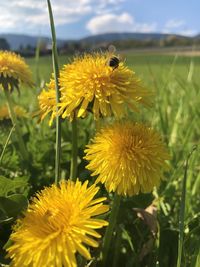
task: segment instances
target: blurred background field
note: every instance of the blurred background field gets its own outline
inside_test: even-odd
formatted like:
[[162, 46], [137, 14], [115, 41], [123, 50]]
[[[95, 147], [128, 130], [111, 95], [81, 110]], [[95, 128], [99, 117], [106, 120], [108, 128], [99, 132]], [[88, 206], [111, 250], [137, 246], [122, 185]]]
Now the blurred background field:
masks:
[[[198, 76], [200, 61], [200, 57], [196, 56], [188, 57], [190, 56], [179, 55], [174, 51], [172, 55], [168, 55], [165, 53], [160, 52], [158, 53], [152, 53], [148, 51], [140, 51], [138, 52], [134, 50], [118, 51], [117, 49], [117, 54], [119, 51], [119, 55], [123, 57], [122, 61], [125, 61], [126, 65], [134, 70], [140, 78], [142, 78], [144, 82], [149, 83], [152, 79], [152, 74], [157, 75], [157, 78], [160, 77], [160, 79], [165, 78], [167, 74], [168, 76], [170, 69], [172, 77], [184, 77], [188, 80], [188, 76], [194, 79], [198, 82]], [[48, 81], [49, 78], [52, 71], [52, 59], [50, 55], [45, 57], [40, 57], [38, 64], [38, 68], [40, 73], [40, 78]], [[30, 65], [33, 72], [34, 77], [36, 78], [37, 66], [35, 58], [27, 58], [26, 61]], [[69, 63], [73, 56], [63, 55], [59, 57], [59, 62], [61, 66], [65, 64]], [[151, 74], [150, 68], [153, 73]], [[173, 70], [170, 68], [173, 67]]]
[[[184, 172], [184, 162], [194, 146], [199, 144], [200, 128], [200, 92], [199, 88], [200, 80], [199, 72], [200, 66], [200, 58], [184, 56], [127, 51], [118, 52], [125, 57], [127, 66], [134, 70], [145, 86], [154, 92], [152, 109], [144, 110], [139, 114], [129, 114], [130, 118], [137, 121], [143, 121], [160, 131], [171, 153], [170, 171], [165, 174], [165, 179], [162, 183], [160, 188], [152, 194], [144, 194], [123, 200], [121, 211], [118, 218], [117, 239], [110, 254], [110, 259], [114, 259], [112, 266], [124, 266], [171, 267], [176, 266], [178, 246], [178, 241], [180, 202]], [[20, 119], [23, 130], [25, 141], [32, 159], [31, 168], [24, 166], [17, 151], [18, 144], [13, 133], [0, 166], [1, 174], [16, 183], [12, 188], [12, 193], [19, 193], [29, 198], [36, 191], [53, 182], [54, 178], [55, 125], [49, 128], [47, 119], [39, 124], [38, 117], [34, 116], [38, 109], [37, 96], [51, 75], [52, 69], [51, 56], [45, 56], [38, 59], [29, 58], [25, 61], [31, 66], [36, 84], [34, 88], [22, 88], [20, 94], [12, 93], [16, 104], [22, 106], [26, 109], [28, 116]], [[200, 221], [200, 200], [199, 196], [200, 186], [200, 177], [199, 152], [195, 151], [191, 157], [187, 174], [186, 197], [186, 209], [182, 266], [199, 267], [200, 256], [199, 247]], [[94, 133], [94, 126], [91, 115], [85, 120], [80, 119], [78, 123], [79, 141], [79, 162], [78, 174], [81, 180], [89, 179], [89, 172], [84, 169], [86, 163], [83, 159], [85, 146]], [[62, 121], [62, 159], [61, 163], [62, 177], [68, 177], [71, 153], [71, 127], [67, 121]], [[157, 214], [154, 218], [154, 223], [159, 224], [157, 237], [151, 235], [151, 225], [147, 225], [137, 215], [133, 208], [144, 209], [155, 205]], [[7, 241], [10, 231], [10, 222], [1, 224], [0, 240], [1, 252], [1, 262], [7, 262], [3, 258], [4, 253], [2, 247]], [[9, 120], [0, 120], [0, 146], [2, 150], [11, 127]], [[73, 56], [63, 55], [59, 57], [60, 66], [69, 62]], [[22, 205], [10, 215], [14, 217], [18, 214]], [[10, 193], [9, 188], [6, 193]], [[1, 105], [4, 101], [2, 98]]]

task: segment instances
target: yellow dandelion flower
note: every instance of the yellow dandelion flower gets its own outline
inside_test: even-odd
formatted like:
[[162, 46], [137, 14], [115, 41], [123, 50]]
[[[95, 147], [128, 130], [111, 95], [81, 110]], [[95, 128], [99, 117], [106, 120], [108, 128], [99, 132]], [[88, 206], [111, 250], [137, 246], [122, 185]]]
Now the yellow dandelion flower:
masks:
[[19, 84], [24, 84], [30, 86], [34, 85], [33, 84], [31, 72], [28, 65], [25, 62], [23, 58], [22, 58], [18, 55], [12, 52], [6, 51], [0, 51], [0, 88], [1, 88], [5, 90], [13, 90], [14, 88], [19, 89]]
[[123, 62], [120, 62], [119, 66], [114, 69], [107, 64], [108, 56], [107, 54], [96, 54], [92, 55], [86, 55], [80, 58], [76, 58], [73, 63], [64, 66], [60, 73], [60, 89], [62, 93], [59, 113], [63, 118], [68, 117], [72, 118], [75, 110], [78, 118], [84, 116], [89, 109], [94, 113], [94, 119], [97, 120], [101, 116], [109, 116], [113, 114], [118, 118], [123, 116], [126, 110], [125, 105], [129, 106], [133, 111], [138, 111], [137, 104], [138, 102], [146, 106], [150, 105], [150, 94], [147, 90], [143, 88], [139, 80], [133, 71], [126, 67]]
[[[3, 120], [10, 119], [9, 109], [8, 109], [7, 105], [3, 105], [5, 106], [0, 107], [0, 120]], [[28, 117], [28, 115], [26, 111], [23, 107], [18, 106], [14, 106], [14, 111], [16, 115], [16, 117], [22, 118], [22, 117], [26, 118], [24, 117]]]
[[77, 266], [75, 255], [77, 252], [87, 259], [91, 259], [90, 253], [84, 244], [94, 247], [98, 247], [98, 242], [93, 238], [99, 238], [102, 236], [95, 230], [108, 225], [106, 221], [92, 217], [108, 212], [108, 206], [101, 203], [107, 198], [101, 197], [102, 198], [93, 199], [98, 192], [99, 188], [94, 185], [88, 187], [88, 181], [82, 184], [77, 179], [76, 183], [69, 181], [62, 181], [59, 187], [54, 185], [41, 191], [33, 200], [28, 209], [24, 218], [19, 220], [14, 231], [11, 235], [11, 239], [13, 243], [7, 250], [8, 254], [12, 261], [10, 266], [20, 267], [24, 266], [35, 267], [73, 267]]
[[119, 123], [103, 128], [95, 137], [92, 144], [87, 146], [85, 158], [89, 161], [87, 168], [92, 171], [93, 171], [92, 176], [98, 175], [97, 182], [103, 183], [109, 192], [115, 191], [120, 195], [127, 195], [131, 196], [140, 192], [151, 192], [154, 186], [158, 186], [162, 177], [162, 172], [167, 169], [168, 166], [165, 161], [169, 159], [169, 155], [163, 143], [159, 134], [152, 129], [141, 124], [129, 122], [123, 123]]
[[51, 114], [49, 122], [49, 125], [51, 125], [53, 121], [53, 120], [56, 116], [56, 95], [55, 86], [55, 82], [54, 80], [50, 80], [50, 83], [46, 84], [47, 90], [43, 89], [38, 98], [40, 110], [39, 114], [40, 114], [42, 121], [49, 113]]

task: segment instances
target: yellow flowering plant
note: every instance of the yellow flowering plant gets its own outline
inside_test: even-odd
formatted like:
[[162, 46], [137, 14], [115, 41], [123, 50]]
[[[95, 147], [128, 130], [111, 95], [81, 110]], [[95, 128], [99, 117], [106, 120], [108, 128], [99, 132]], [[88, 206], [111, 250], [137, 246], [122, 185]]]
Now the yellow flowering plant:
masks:
[[60, 89], [62, 93], [60, 103], [61, 107], [59, 113], [61, 113], [63, 118], [74, 116], [72, 115], [77, 109], [77, 117], [84, 117], [87, 111], [92, 111], [95, 120], [98, 120], [101, 116], [105, 117], [113, 115], [118, 118], [123, 117], [126, 113], [126, 106], [127, 106], [134, 111], [138, 111], [138, 103], [148, 107], [151, 103], [150, 98], [151, 93], [142, 86], [140, 81], [132, 70], [125, 66], [123, 62], [120, 62], [118, 67], [114, 69], [106, 64], [109, 58], [107, 53], [97, 53], [91, 55], [86, 53], [83, 57], [78, 57], [70, 64], [65, 65], [60, 72]]
[[160, 182], [163, 178], [163, 172], [169, 169], [167, 162], [170, 158], [168, 151], [160, 135], [150, 127], [143, 124], [136, 123], [129, 121], [123, 121], [119, 122], [116, 122], [101, 129], [95, 136], [85, 150], [86, 155], [85, 159], [90, 163], [85, 167], [91, 171], [93, 176], [97, 177], [95, 183], [101, 182], [104, 185], [108, 192], [114, 192], [115, 194], [108, 227], [105, 234], [102, 251], [103, 253], [103, 266], [107, 266], [108, 262], [108, 257], [111, 244], [112, 236], [115, 226], [120, 208], [120, 201], [122, 196], [127, 196], [131, 197], [140, 193], [150, 193], [154, 188], [159, 186]]
[[0, 88], [4, 90], [6, 90], [13, 91], [15, 87], [18, 91], [19, 89], [20, 84], [23, 84], [27, 86], [33, 86], [32, 74], [31, 73], [29, 66], [27, 65], [22, 57], [12, 52], [6, 51], [0, 51]]
[[95, 230], [108, 225], [106, 221], [96, 217], [110, 210], [107, 205], [102, 204], [107, 199], [104, 197], [94, 199], [94, 196], [98, 193], [99, 189], [95, 184], [88, 186], [88, 180], [82, 184], [78, 179], [76, 182], [68, 181], [61, 181], [59, 186], [53, 185], [44, 189], [33, 198], [31, 203], [23, 218], [19, 219], [11, 236], [12, 245], [7, 249], [8, 255], [12, 261], [10, 266], [20, 267], [24, 266], [39, 267], [76, 267], [77, 263], [75, 255], [78, 251], [87, 260], [91, 260], [91, 255], [86, 246], [90, 246], [95, 248], [99, 246], [97, 240], [102, 236]]
[[[99, 120], [100, 118], [113, 116], [117, 120], [122, 119], [121, 122], [117, 121], [112, 125], [106, 126], [97, 133], [92, 141], [85, 150], [86, 154], [85, 158], [88, 162], [86, 168], [92, 171], [92, 176], [97, 177], [95, 184], [99, 182], [104, 184], [108, 192], [113, 192], [117, 194], [115, 198], [108, 228], [104, 239], [103, 254], [103, 258], [104, 264], [106, 264], [111, 238], [111, 232], [114, 231], [117, 213], [120, 205], [120, 196], [132, 196], [141, 193], [147, 193], [152, 191], [154, 187], [158, 187], [163, 177], [163, 172], [167, 170], [168, 166], [166, 162], [170, 157], [160, 135], [150, 127], [141, 124], [123, 120], [126, 116], [128, 109], [136, 112], [140, 111], [140, 105], [147, 107], [151, 106], [151, 99], [152, 93], [142, 86], [141, 82], [132, 70], [125, 66], [124, 62], [120, 62], [115, 68], [107, 64], [108, 57], [108, 53], [95, 53], [93, 54], [86, 54], [80, 57], [76, 57], [70, 64], [64, 65], [60, 72], [59, 81], [60, 98], [58, 105], [59, 109], [57, 113], [56, 105], [55, 82], [53, 78], [47, 86], [47, 90], [43, 90], [39, 96], [40, 115], [42, 120], [47, 114], [51, 114], [49, 124], [51, 125], [56, 116], [69, 119], [72, 123], [72, 130], [76, 122], [75, 118], [81, 117], [84, 118], [89, 111], [93, 114], [94, 120]], [[72, 131], [72, 162], [77, 156], [77, 151], [74, 152], [75, 144], [77, 149], [77, 143], [73, 140], [77, 138], [76, 133]], [[75, 164], [77, 167], [77, 158]]]
[[13, 108], [13, 102], [10, 93], [15, 89], [19, 91], [19, 88], [21, 84], [22, 84], [29, 87], [33, 86], [33, 84], [32, 75], [29, 67], [25, 62], [23, 58], [15, 53], [7, 51], [0, 51], [0, 87], [3, 91], [5, 95], [7, 102], [9, 110], [9, 113], [18, 138], [19, 145], [19, 149], [24, 160], [24, 161], [28, 162], [29, 160], [29, 156], [25, 145], [23, 140], [21, 131], [17, 121], [17, 117], [16, 116], [15, 111]]
[[[15, 106], [13, 107], [15, 108], [13, 108], [16, 115], [16, 117], [21, 118], [28, 118], [28, 114], [26, 110], [22, 107], [17, 105]], [[5, 120], [10, 119], [10, 115], [8, 106], [6, 105], [4, 105], [0, 107], [0, 120]]]
[[127, 122], [118, 122], [101, 129], [95, 136], [91, 144], [88, 145], [85, 151], [86, 155], [85, 158], [90, 163], [85, 167], [92, 171], [92, 175], [97, 177], [96, 183], [100, 182], [104, 184], [108, 192], [117, 192], [117, 194], [125, 196], [130, 196], [140, 193], [138, 192], [146, 193], [151, 192], [155, 186], [158, 186], [163, 176], [163, 171], [167, 170], [168, 166], [166, 162], [170, 158], [167, 150], [159, 134], [150, 127], [145, 126], [145, 125], [129, 121]]
[[[107, 65], [108, 55], [107, 53], [97, 53], [95, 54], [85, 54], [84, 56], [75, 58], [73, 62], [63, 66], [60, 72], [59, 85], [61, 94], [58, 114], [63, 118], [68, 118], [72, 121], [74, 116], [79, 117], [85, 117], [88, 112], [92, 112], [96, 121], [101, 117], [107, 117], [113, 115], [117, 118], [121, 118], [125, 116], [127, 112], [127, 107], [134, 111], [139, 112], [139, 103], [146, 107], [151, 106], [151, 99], [152, 93], [143, 87], [141, 82], [132, 70], [125, 66], [123, 62], [119, 63], [118, 68], [114, 69]], [[55, 83], [52, 79], [48, 85], [46, 91], [43, 90], [38, 97], [42, 120], [48, 113], [51, 113], [51, 117], [49, 123], [51, 124], [56, 115], [56, 102], [54, 90], [55, 92]]]
[[39, 94], [38, 99], [40, 109], [39, 113], [41, 121], [42, 120], [50, 113], [51, 117], [50, 115], [49, 125], [52, 125], [53, 120], [56, 116], [56, 100], [55, 83], [53, 79], [45, 86], [49, 89], [47, 90], [43, 89], [41, 93]]

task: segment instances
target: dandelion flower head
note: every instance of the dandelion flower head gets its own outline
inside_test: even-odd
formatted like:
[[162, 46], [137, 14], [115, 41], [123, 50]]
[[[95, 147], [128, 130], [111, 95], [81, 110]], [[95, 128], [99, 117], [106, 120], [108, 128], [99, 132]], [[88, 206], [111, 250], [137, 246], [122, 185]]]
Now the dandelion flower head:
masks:
[[119, 118], [125, 115], [127, 106], [134, 111], [138, 111], [137, 103], [140, 103], [146, 106], [150, 106], [150, 93], [142, 86], [140, 81], [136, 76], [134, 72], [125, 66], [123, 62], [120, 62], [118, 67], [114, 69], [107, 64], [109, 58], [107, 53], [103, 54], [96, 53], [91, 55], [87, 54], [81, 57], [77, 57], [72, 63], [64, 66], [60, 73], [60, 89], [62, 93], [59, 114], [62, 114], [62, 118], [69, 117], [73, 118], [74, 112], [79, 117], [85, 116], [87, 111], [92, 111], [94, 115], [94, 119], [98, 120], [100, 116], [111, 116], [112, 114]]
[[[9, 110], [7, 105], [4, 105], [0, 107], [0, 120], [5, 120], [10, 119], [10, 117]], [[27, 111], [22, 107], [20, 106], [14, 106], [14, 111], [17, 117], [20, 118], [24, 118], [28, 117]]]
[[53, 120], [56, 116], [56, 95], [55, 86], [55, 82], [52, 78], [50, 81], [50, 83], [46, 84], [47, 90], [43, 89], [39, 96], [38, 97], [40, 112], [39, 112], [41, 120], [43, 120], [48, 114], [52, 114], [50, 116], [49, 125], [51, 125], [53, 121]]
[[153, 187], [159, 185], [164, 170], [166, 170], [168, 166], [166, 162], [169, 158], [168, 153], [161, 139], [160, 135], [151, 128], [141, 124], [129, 122], [123, 123], [118, 122], [113, 125], [110, 125], [102, 129], [94, 138], [93, 143], [87, 146], [85, 159], [89, 161], [87, 168], [92, 171], [93, 176], [98, 176], [96, 181], [105, 184], [106, 189], [110, 192], [115, 191], [120, 195], [131, 196], [140, 192], [146, 193], [152, 191]]
[[15, 88], [19, 90], [19, 84], [24, 84], [28, 86], [32, 86], [33, 84], [31, 72], [29, 67], [25, 62], [23, 58], [16, 54], [12, 52], [6, 51], [0, 51], [0, 88], [1, 88], [5, 90], [11, 90], [11, 91]]
[[89, 260], [91, 257], [89, 250], [84, 246], [87, 245], [97, 248], [98, 242], [93, 238], [99, 238], [102, 236], [95, 230], [109, 224], [105, 221], [94, 217], [104, 213], [108, 211], [108, 206], [101, 203], [107, 198], [101, 198], [93, 199], [98, 192], [99, 188], [94, 185], [88, 187], [88, 182], [82, 183], [77, 180], [76, 183], [69, 181], [65, 181], [61, 182], [59, 187], [54, 185], [41, 191], [33, 200], [28, 209], [24, 218], [19, 220], [14, 231], [11, 235], [11, 239], [13, 243], [8, 249], [8, 256], [12, 259], [11, 266], [20, 267], [24, 266], [37, 267], [76, 267], [77, 265], [75, 254], [78, 252], [84, 257]]

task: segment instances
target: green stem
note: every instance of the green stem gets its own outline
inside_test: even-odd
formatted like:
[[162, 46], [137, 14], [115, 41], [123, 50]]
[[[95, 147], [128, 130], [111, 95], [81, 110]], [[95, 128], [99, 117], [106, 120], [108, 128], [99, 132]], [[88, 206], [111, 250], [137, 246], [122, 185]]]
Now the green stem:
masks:
[[4, 146], [2, 152], [0, 156], [0, 165], [2, 163], [3, 157], [7, 146], [10, 140], [12, 133], [15, 128], [15, 125], [13, 125], [12, 129], [11, 129], [9, 134], [7, 138]]
[[122, 228], [119, 226], [117, 226], [116, 229], [116, 238], [114, 246], [113, 262], [113, 266], [112, 264], [113, 267], [118, 265], [119, 260], [120, 256], [120, 249], [122, 238]]
[[115, 228], [117, 217], [119, 211], [120, 205], [121, 196], [116, 194], [115, 194], [113, 202], [113, 204], [109, 220], [109, 224], [106, 230], [106, 231], [104, 239], [102, 253], [103, 253], [102, 266], [108, 266], [107, 263], [108, 258], [108, 254], [110, 247], [111, 240], [112, 238], [113, 232]]
[[40, 47], [41, 43], [40, 39], [38, 39], [36, 48], [35, 53], [35, 63], [36, 69], [35, 74], [36, 72], [36, 84], [39, 89], [40, 86], [40, 76], [39, 72], [40, 73], [39, 69], [39, 65], [40, 51]]
[[192, 154], [197, 148], [197, 146], [194, 146], [192, 150], [189, 154], [186, 160], [185, 165], [184, 175], [183, 179], [182, 188], [181, 201], [179, 219], [179, 237], [178, 248], [178, 252], [177, 267], [181, 267], [182, 255], [183, 246], [184, 234], [184, 230], [185, 212], [186, 194], [187, 177], [187, 173], [189, 165], [189, 160]]
[[[54, 73], [55, 84], [56, 96], [56, 103], [57, 107], [56, 108], [58, 112], [58, 104], [60, 100], [59, 79], [58, 55], [57, 51], [56, 36], [54, 22], [52, 10], [50, 0], [47, 0], [49, 15], [51, 28], [52, 40], [52, 57]], [[60, 179], [60, 169], [61, 149], [61, 120], [60, 116], [57, 115], [56, 118], [56, 147], [55, 166], [55, 182], [57, 185]]]
[[70, 175], [70, 179], [74, 181], [76, 180], [77, 176], [77, 160], [78, 152], [77, 137], [78, 133], [77, 135], [77, 121], [75, 117], [74, 118], [72, 122], [72, 155], [71, 160]]
[[18, 124], [17, 118], [13, 108], [12, 98], [11, 100], [10, 91], [9, 93], [8, 89], [5, 89], [4, 91], [8, 106], [9, 111], [11, 118], [13, 126], [15, 126], [15, 131], [18, 139], [19, 147], [20, 152], [24, 160], [24, 161], [29, 162], [29, 156], [24, 143], [22, 136], [21, 130]]

